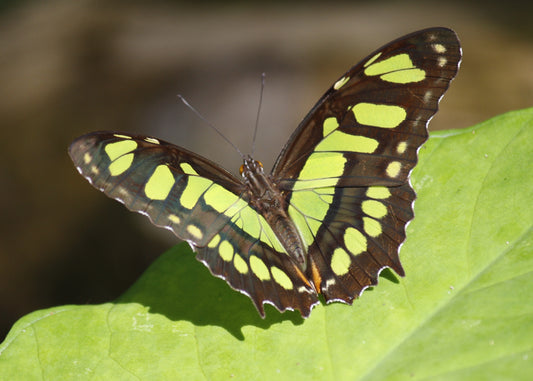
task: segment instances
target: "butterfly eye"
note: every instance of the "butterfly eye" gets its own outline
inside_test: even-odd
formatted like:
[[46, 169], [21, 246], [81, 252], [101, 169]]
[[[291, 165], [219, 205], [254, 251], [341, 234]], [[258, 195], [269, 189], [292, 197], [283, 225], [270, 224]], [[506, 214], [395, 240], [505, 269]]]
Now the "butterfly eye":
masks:
[[242, 175], [244, 171], [244, 164], [240, 166], [239, 171], [240, 175]]

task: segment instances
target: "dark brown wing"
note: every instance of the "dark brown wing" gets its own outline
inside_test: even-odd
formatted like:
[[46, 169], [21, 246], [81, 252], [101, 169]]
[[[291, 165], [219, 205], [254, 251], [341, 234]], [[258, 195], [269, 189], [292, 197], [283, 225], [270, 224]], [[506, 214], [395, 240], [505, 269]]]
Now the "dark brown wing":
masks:
[[93, 186], [122, 203], [129, 209], [148, 216], [155, 225], [169, 229], [178, 237], [187, 241], [198, 253], [197, 258], [207, 266], [213, 274], [226, 280], [230, 286], [250, 297], [262, 316], [264, 316], [263, 303], [270, 303], [280, 311], [298, 309], [304, 316], [308, 316], [312, 307], [318, 300], [317, 293], [303, 273], [295, 267], [264, 218], [248, 205], [242, 183], [217, 165], [191, 152], [155, 138], [114, 132], [96, 132], [78, 138], [70, 146], [69, 153], [78, 170]]
[[219, 213], [205, 213], [205, 205], [198, 202], [204, 193], [215, 186], [227, 189], [236, 199], [241, 197], [243, 187], [239, 180], [229, 173], [210, 161], [184, 149], [155, 138], [118, 132], [94, 132], [75, 139], [69, 148], [69, 153], [78, 171], [96, 188], [125, 205], [128, 209], [148, 216], [155, 225], [169, 229], [178, 237], [189, 242], [195, 246], [204, 246], [226, 224], [226, 219], [220, 218]]
[[[328, 151], [342, 152], [347, 160], [347, 165], [338, 182], [339, 186], [398, 185], [404, 182], [417, 161], [417, 151], [428, 136], [426, 124], [437, 111], [439, 101], [457, 72], [461, 58], [461, 49], [457, 36], [452, 30], [444, 28], [432, 28], [413, 33], [398, 39], [378, 49], [349, 70], [326, 92], [300, 124], [284, 147], [273, 168], [272, 175], [280, 181], [281, 186], [290, 190], [306, 162], [324, 139], [324, 123], [334, 117], [338, 126], [335, 131], [341, 131], [349, 135], [357, 135], [377, 140], [379, 144], [372, 153], [352, 151], [341, 148]], [[358, 121], [353, 111], [354, 105], [367, 104], [402, 107], [406, 115], [395, 128], [381, 128], [377, 119], [373, 125], [364, 120]], [[401, 163], [400, 174], [393, 179], [385, 175], [386, 166], [395, 159]], [[397, 150], [399, 142], [407, 143], [401, 154]], [[404, 79], [411, 82], [401, 83], [402, 73]], [[424, 78], [419, 76], [424, 71]]]
[[273, 169], [272, 176], [285, 192], [289, 214], [299, 228], [308, 246], [309, 266], [307, 275], [326, 299], [350, 303], [366, 287], [376, 284], [379, 272], [387, 266], [403, 276], [404, 272], [399, 261], [398, 250], [405, 238], [405, 227], [413, 216], [412, 204], [416, 196], [408, 181], [410, 173], [417, 161], [417, 151], [428, 137], [427, 124], [437, 110], [439, 101], [457, 72], [461, 57], [461, 49], [455, 32], [444, 28], [432, 28], [410, 34], [386, 45], [370, 55], [343, 75], [326, 93], [299, 126], [284, 148]]

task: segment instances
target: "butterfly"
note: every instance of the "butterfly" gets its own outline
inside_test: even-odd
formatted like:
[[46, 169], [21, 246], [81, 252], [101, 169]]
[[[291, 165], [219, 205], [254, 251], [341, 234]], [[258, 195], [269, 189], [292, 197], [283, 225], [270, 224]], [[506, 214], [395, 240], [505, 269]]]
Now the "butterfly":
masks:
[[413, 205], [416, 195], [409, 181], [410, 172], [417, 163], [417, 152], [428, 137], [427, 124], [437, 110], [439, 102], [459, 68], [462, 52], [456, 33], [446, 28], [431, 28], [412, 33], [389, 43], [368, 56], [335, 81], [299, 125], [283, 148], [269, 175], [260, 162], [245, 155], [239, 178], [200, 155], [156, 138], [119, 132], [93, 132], [75, 139], [69, 147], [69, 154], [79, 172], [96, 188], [124, 204], [128, 209], [148, 216], [153, 224], [171, 230], [177, 237], [188, 242], [212, 274], [225, 280], [232, 288], [248, 295], [263, 318], [265, 302], [282, 311], [297, 310], [307, 318], [322, 294], [326, 302], [336, 301], [351, 304], [365, 288], [377, 284], [380, 271], [387, 267], [404, 276], [398, 253], [405, 238], [405, 227], [413, 217]]

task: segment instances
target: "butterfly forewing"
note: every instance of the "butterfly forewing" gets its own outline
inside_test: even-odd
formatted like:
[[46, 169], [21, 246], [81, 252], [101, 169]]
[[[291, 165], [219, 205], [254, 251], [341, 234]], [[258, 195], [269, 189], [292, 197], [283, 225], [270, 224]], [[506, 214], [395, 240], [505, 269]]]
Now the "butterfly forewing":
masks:
[[[338, 79], [317, 103], [292, 135], [276, 162], [272, 172], [273, 176], [280, 179], [281, 184], [291, 190], [293, 181], [302, 180], [302, 170], [307, 177], [312, 176], [313, 160], [329, 163], [342, 155], [345, 165], [336, 174], [340, 179], [337, 185], [357, 186], [362, 185], [398, 185], [405, 182], [410, 171], [416, 163], [418, 149], [427, 138], [427, 122], [436, 113], [439, 101], [457, 72], [461, 56], [459, 41], [453, 31], [443, 28], [433, 28], [408, 35], [388, 44], [371, 54]], [[336, 173], [322, 173], [318, 171], [316, 175], [331, 177]], [[309, 188], [314, 188], [314, 182], [307, 181]]]
[[[170, 229], [179, 237], [196, 246], [204, 246], [232, 217], [216, 211], [220, 204], [231, 205], [239, 202], [242, 186], [232, 175], [218, 168], [206, 159], [161, 140], [149, 137], [110, 132], [95, 132], [78, 138], [71, 144], [69, 152], [79, 172], [90, 181], [92, 185], [102, 191], [108, 196], [122, 202], [131, 210], [147, 215], [155, 225]], [[209, 201], [219, 198], [224, 199], [217, 203]]]
[[[115, 132], [97, 132], [77, 138], [69, 148], [70, 155], [80, 173], [105, 194], [123, 203], [131, 210], [147, 215], [154, 224], [171, 230], [196, 250], [198, 259], [206, 265], [214, 275], [225, 279], [231, 287], [249, 296], [263, 317], [263, 303], [273, 304], [280, 311], [297, 309], [306, 318], [322, 293], [327, 301], [352, 302], [366, 287], [376, 284], [379, 272], [388, 266], [401, 276], [405, 275], [397, 253], [405, 238], [405, 227], [413, 217], [412, 204], [416, 196], [409, 183], [409, 175], [417, 160], [417, 151], [427, 138], [427, 123], [437, 110], [438, 103], [458, 69], [461, 56], [459, 41], [453, 31], [443, 28], [433, 28], [411, 34], [390, 43], [370, 55], [337, 80], [319, 101], [295, 131], [283, 149], [269, 178], [262, 173], [243, 173], [243, 179], [238, 179], [214, 163], [194, 153], [155, 138]], [[258, 178], [269, 184], [258, 188]]]

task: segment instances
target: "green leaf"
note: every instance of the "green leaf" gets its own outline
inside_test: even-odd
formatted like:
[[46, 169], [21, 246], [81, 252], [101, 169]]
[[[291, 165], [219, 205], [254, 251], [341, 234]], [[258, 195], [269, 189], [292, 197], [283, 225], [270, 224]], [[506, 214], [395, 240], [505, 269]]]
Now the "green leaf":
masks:
[[34, 312], [20, 319], [0, 346], [0, 380], [64, 379], [175, 380], [230, 379], [381, 380], [525, 379], [533, 373], [533, 204], [531, 200], [533, 185], [533, 108], [500, 116], [469, 129], [435, 133], [420, 152], [420, 163], [411, 178], [419, 197], [415, 205], [416, 219], [408, 226], [408, 238], [400, 253], [407, 277], [400, 279], [387, 270], [381, 274], [379, 286], [367, 291], [351, 306], [336, 304], [316, 307], [307, 321], [294, 312], [282, 314], [267, 305], [267, 319], [261, 319], [248, 298], [230, 289], [225, 282], [210, 275], [208, 270], [196, 261], [186, 245], [179, 245], [162, 255], [127, 293], [115, 302], [101, 305], [67, 306]]

